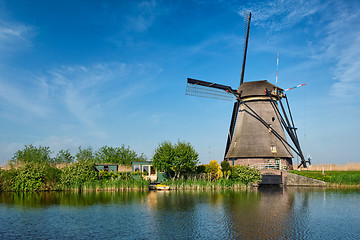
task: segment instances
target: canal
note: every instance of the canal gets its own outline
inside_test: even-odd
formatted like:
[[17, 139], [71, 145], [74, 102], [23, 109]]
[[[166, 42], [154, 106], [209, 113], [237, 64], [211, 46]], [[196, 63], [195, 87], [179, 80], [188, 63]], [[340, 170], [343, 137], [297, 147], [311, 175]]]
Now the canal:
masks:
[[0, 239], [158, 239], [359, 239], [360, 233], [360, 189], [350, 189], [296, 188], [265, 188], [243, 191], [205, 191], [111, 192], [82, 192], [10, 193], [0, 193]]

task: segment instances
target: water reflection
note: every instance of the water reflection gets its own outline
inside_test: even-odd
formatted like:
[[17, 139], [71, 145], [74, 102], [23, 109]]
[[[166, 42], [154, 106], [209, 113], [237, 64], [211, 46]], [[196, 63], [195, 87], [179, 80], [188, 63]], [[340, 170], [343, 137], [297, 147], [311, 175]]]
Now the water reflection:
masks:
[[359, 233], [360, 211], [357, 205], [360, 199], [360, 194], [359, 190], [342, 191], [325, 189], [293, 188], [271, 188], [269, 189], [256, 189], [245, 191], [186, 191], [182, 192], [170, 191], [148, 192], [56, 192], [34, 193], [0, 193], [0, 239], [15, 239], [19, 237], [64, 239], [62, 238], [104, 238], [127, 239], [189, 239], [198, 238], [221, 239], [304, 239], [327, 238], [349, 238], [356, 237]]

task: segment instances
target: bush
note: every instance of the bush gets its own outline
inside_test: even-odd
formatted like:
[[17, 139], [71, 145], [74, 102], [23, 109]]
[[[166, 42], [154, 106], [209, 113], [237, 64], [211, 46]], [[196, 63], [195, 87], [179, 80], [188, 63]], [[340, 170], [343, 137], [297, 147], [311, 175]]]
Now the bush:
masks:
[[63, 168], [62, 167], [61, 182], [61, 187], [64, 189], [76, 189], [81, 190], [83, 186], [84, 183], [93, 181], [98, 180], [98, 174], [94, 169], [94, 163], [90, 161], [85, 161], [83, 160], [69, 165]]
[[207, 165], [205, 164], [201, 164], [203, 165], [198, 165], [195, 167], [195, 171], [197, 174], [206, 173], [206, 169]]
[[231, 173], [231, 178], [233, 181], [242, 183], [248, 185], [253, 183], [257, 183], [261, 181], [261, 174], [259, 169], [248, 167], [250, 166], [237, 165], [233, 167]]
[[10, 186], [8, 186], [8, 190], [19, 191], [32, 191], [55, 190], [60, 174], [60, 170], [50, 166], [48, 163], [29, 162], [22, 166], [18, 168], [14, 176], [14, 180]]
[[0, 191], [9, 191], [11, 190], [11, 186], [14, 184], [16, 175], [17, 175], [17, 171], [16, 169], [12, 167], [11, 169], [7, 170], [1, 170], [0, 168]]

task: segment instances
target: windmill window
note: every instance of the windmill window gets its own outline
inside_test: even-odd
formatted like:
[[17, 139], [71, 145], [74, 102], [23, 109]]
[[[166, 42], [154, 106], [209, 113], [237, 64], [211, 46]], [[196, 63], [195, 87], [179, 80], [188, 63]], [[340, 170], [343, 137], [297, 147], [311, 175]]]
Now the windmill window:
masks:
[[275, 121], [275, 117], [272, 117], [272, 121]]
[[277, 146], [271, 146], [270, 148], [272, 153], [276, 153], [277, 152], [276, 147]]

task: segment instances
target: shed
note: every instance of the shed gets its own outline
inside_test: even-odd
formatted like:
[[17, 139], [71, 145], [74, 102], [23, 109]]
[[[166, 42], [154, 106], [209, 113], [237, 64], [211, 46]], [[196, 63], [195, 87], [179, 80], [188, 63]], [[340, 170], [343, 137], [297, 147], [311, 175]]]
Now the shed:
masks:
[[114, 173], [118, 172], [118, 165], [114, 164], [96, 164], [94, 167], [96, 171], [101, 171], [114, 172]]
[[[142, 172], [144, 173], [143, 177], [147, 180], [155, 181], [159, 181], [159, 180], [163, 181], [165, 178], [163, 175], [163, 173], [157, 173], [156, 169], [152, 166], [152, 161], [136, 161], [132, 162], [132, 172]], [[159, 174], [161, 175], [159, 178]]]

